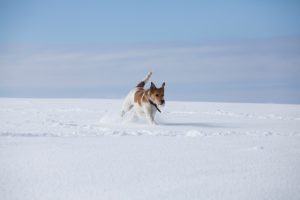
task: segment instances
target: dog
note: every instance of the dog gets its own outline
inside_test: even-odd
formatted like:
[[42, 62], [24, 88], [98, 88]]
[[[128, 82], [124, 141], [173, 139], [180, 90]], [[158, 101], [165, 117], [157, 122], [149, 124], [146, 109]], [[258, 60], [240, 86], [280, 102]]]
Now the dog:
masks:
[[149, 72], [143, 80], [137, 84], [135, 88], [131, 90], [125, 99], [122, 106], [121, 117], [124, 117], [125, 113], [132, 109], [134, 106], [135, 112], [135, 114], [140, 117], [141, 117], [145, 116], [148, 122], [148, 123], [153, 125], [157, 124], [154, 119], [157, 111], [161, 112], [158, 106], [161, 106], [165, 104], [164, 95], [165, 82], [163, 82], [161, 87], [159, 88], [158, 89], [152, 81], [151, 84], [150, 88], [145, 90], [144, 87], [150, 78], [153, 72]]

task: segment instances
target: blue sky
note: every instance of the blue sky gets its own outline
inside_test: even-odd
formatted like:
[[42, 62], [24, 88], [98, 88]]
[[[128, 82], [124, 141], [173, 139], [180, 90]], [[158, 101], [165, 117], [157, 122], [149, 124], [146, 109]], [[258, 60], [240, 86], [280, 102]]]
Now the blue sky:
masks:
[[0, 96], [17, 97], [48, 97], [119, 98], [125, 95], [132, 85], [151, 69], [154, 73], [153, 80], [157, 82], [167, 81], [169, 99], [175, 100], [257, 102], [300, 103], [300, 85], [297, 74], [300, 74], [300, 5], [299, 1], [177, 1], [13, 1], [0, 0]]
[[285, 36], [294, 36], [300, 34], [300, 1], [282, 0], [263, 1], [259, 0], [247, 1], [216, 1], [212, 0], [199, 1], [155, 1], [116, 1], [112, 0], [108, 1], [81, 1], [71, 0], [59, 1], [55, 0], [47, 1], [29, 1], [1, 0], [0, 7], [0, 41], [6, 43], [14, 43], [18, 42], [27, 43], [52, 43], [97, 42], [112, 43], [151, 42], [195, 41], [200, 40], [258, 38]]

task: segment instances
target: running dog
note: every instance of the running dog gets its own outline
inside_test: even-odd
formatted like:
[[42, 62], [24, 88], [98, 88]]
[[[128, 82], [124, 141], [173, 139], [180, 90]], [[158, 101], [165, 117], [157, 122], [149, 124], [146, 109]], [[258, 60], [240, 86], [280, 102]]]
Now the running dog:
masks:
[[157, 111], [161, 112], [158, 106], [164, 105], [165, 103], [164, 96], [164, 92], [165, 82], [163, 82], [161, 87], [159, 88], [158, 89], [152, 81], [149, 89], [145, 90], [144, 87], [150, 78], [153, 72], [149, 72], [146, 76], [141, 82], [137, 84], [135, 88], [131, 90], [125, 99], [123, 103], [121, 114], [122, 118], [130, 109], [134, 107], [135, 109], [135, 113], [140, 117], [145, 116], [149, 124], [156, 124], [154, 118]]

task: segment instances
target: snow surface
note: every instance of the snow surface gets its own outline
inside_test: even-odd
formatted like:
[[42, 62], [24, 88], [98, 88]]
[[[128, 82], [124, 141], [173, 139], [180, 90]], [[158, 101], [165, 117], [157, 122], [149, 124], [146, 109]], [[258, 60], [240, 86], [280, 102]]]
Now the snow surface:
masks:
[[143, 120], [135, 119], [130, 112], [123, 121], [119, 116], [121, 100], [81, 99], [11, 99], [1, 98], [0, 103], [0, 200], [65, 199], [126, 199], [130, 200], [141, 199], [277, 199], [300, 199], [300, 105], [186, 102], [168, 102], [156, 119], [158, 126], [150, 126]]

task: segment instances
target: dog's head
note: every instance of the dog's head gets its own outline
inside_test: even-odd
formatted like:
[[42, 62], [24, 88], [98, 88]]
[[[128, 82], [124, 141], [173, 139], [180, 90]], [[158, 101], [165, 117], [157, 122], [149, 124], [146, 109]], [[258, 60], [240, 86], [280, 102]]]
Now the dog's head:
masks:
[[150, 91], [150, 100], [154, 102], [155, 104], [160, 105], [164, 105], [165, 103], [164, 96], [164, 92], [165, 82], [163, 82], [162, 86], [159, 88], [157, 88], [153, 82], [151, 82]]

